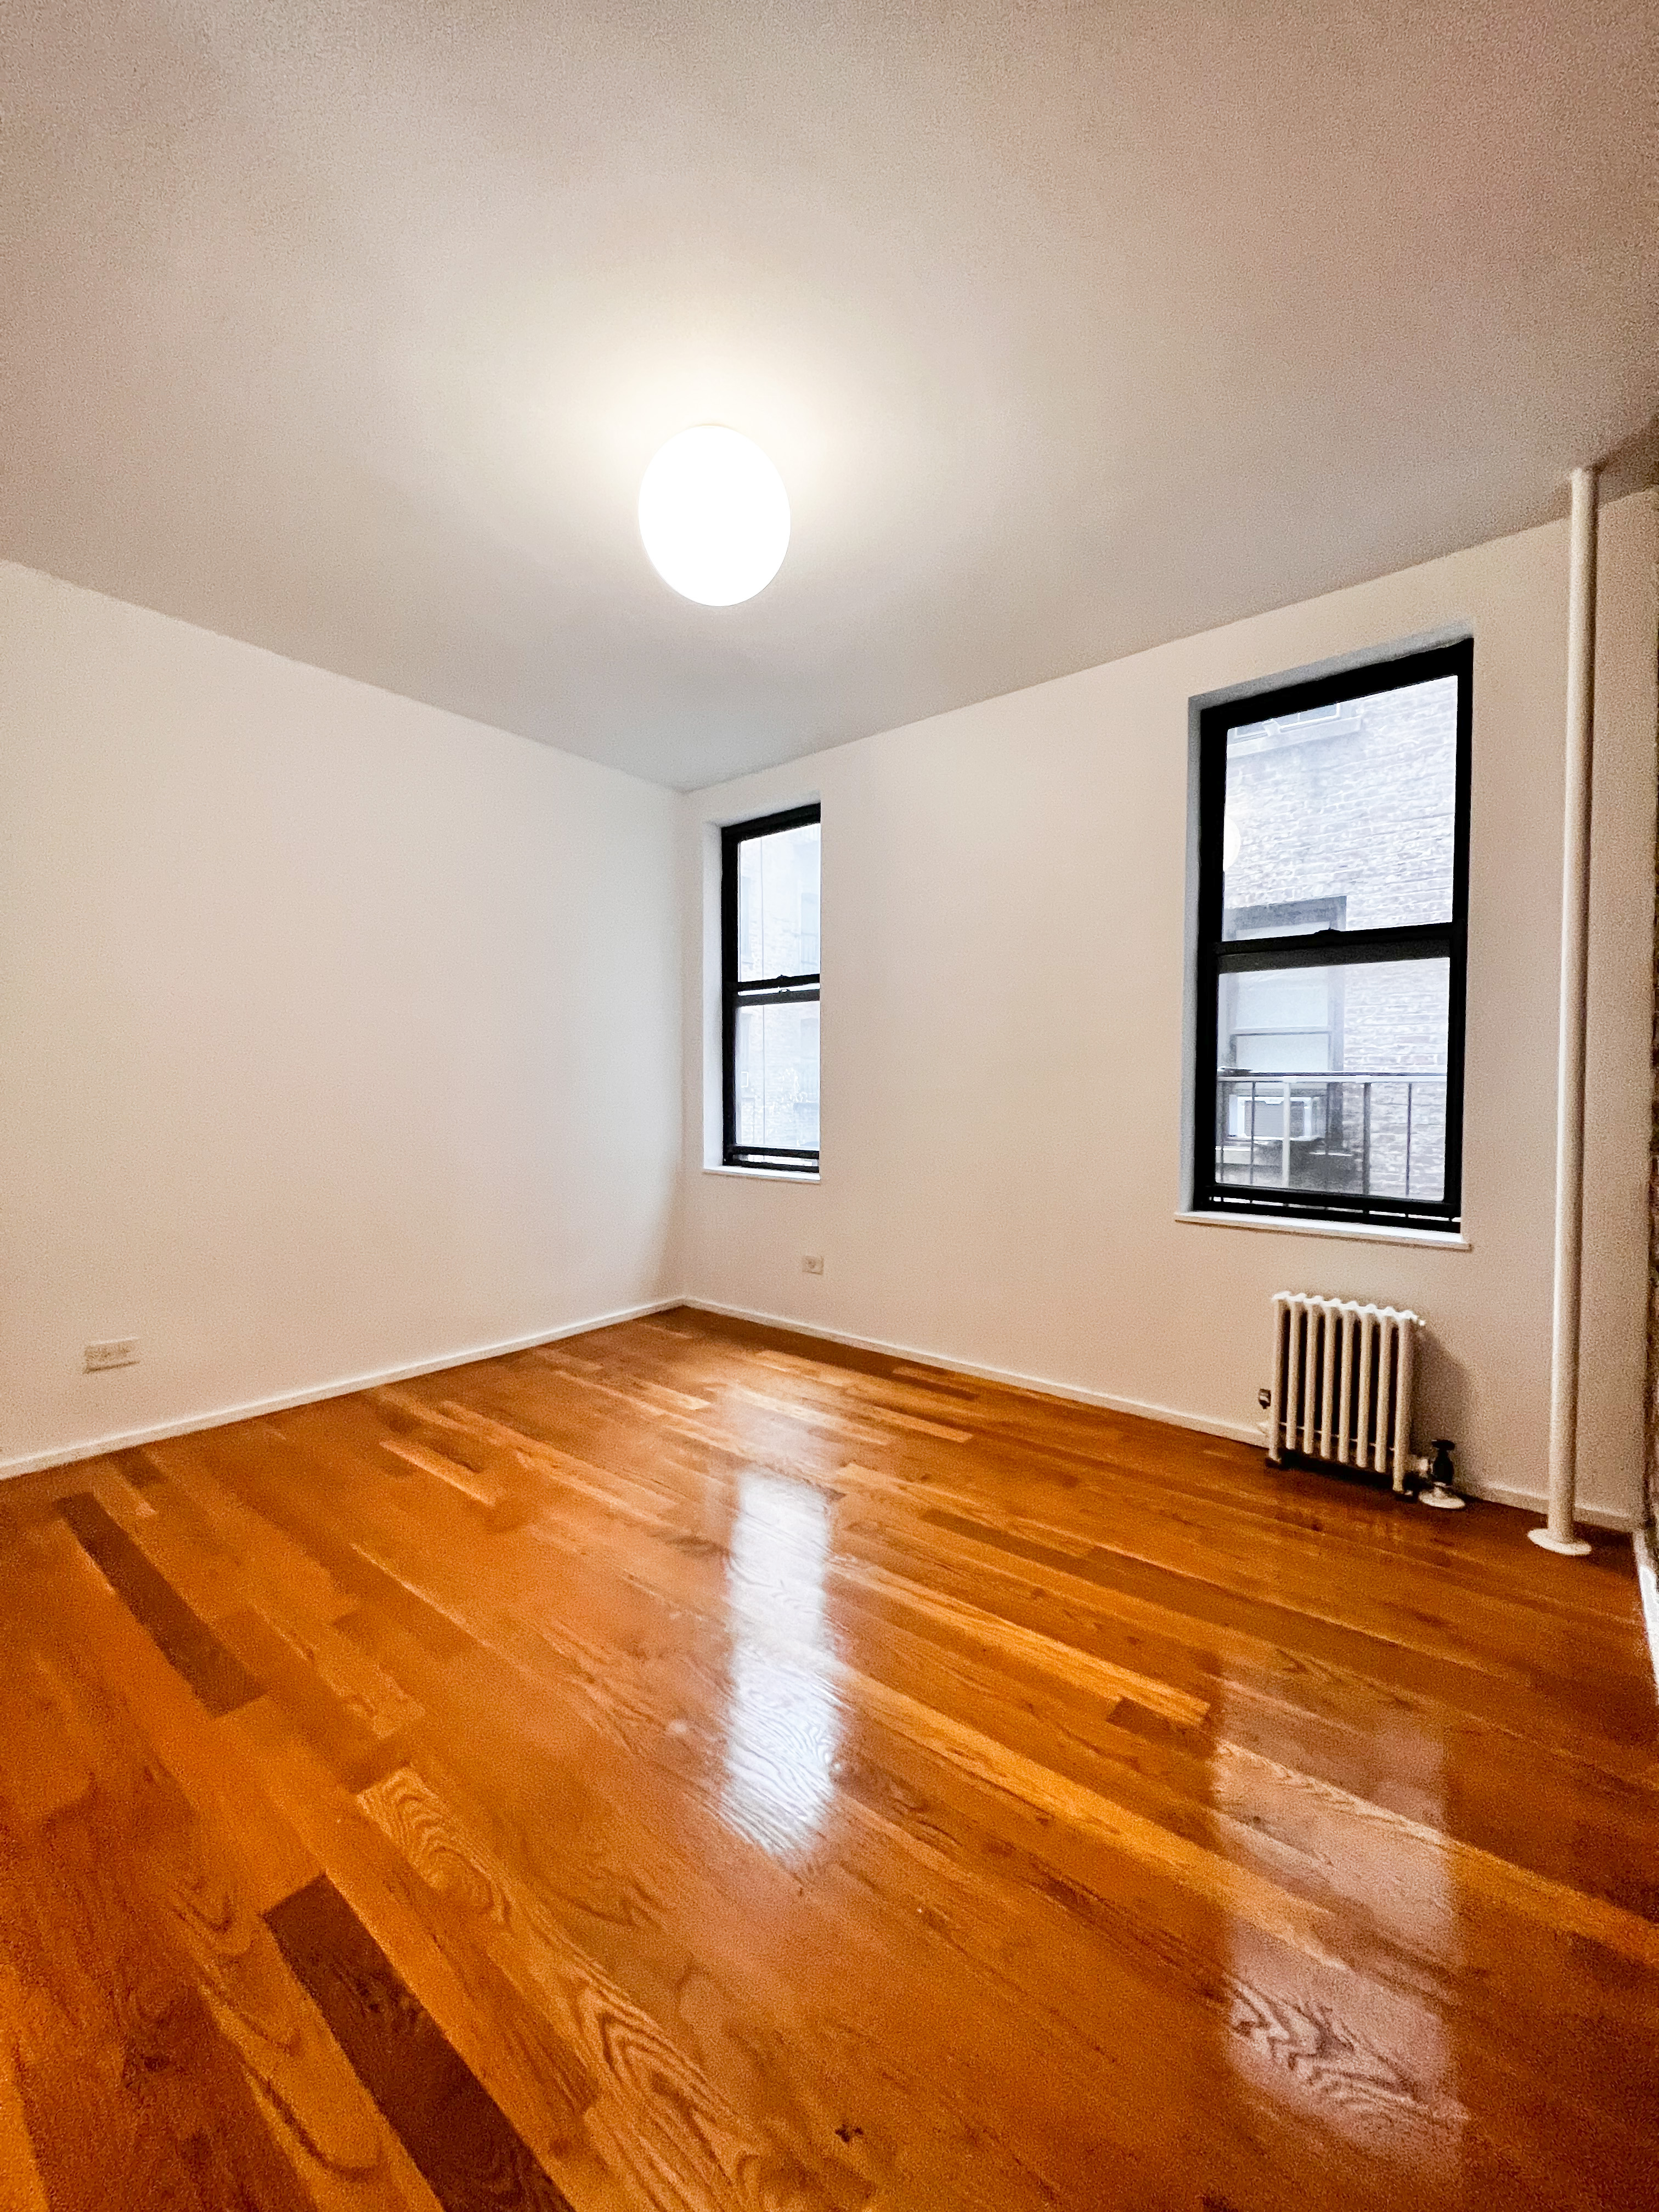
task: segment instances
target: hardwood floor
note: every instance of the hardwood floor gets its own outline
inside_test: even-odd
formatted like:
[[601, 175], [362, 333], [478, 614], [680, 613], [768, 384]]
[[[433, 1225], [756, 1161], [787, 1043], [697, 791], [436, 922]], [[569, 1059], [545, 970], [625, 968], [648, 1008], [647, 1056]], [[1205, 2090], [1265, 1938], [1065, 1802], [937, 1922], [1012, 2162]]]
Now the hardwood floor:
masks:
[[1576, 1565], [1540, 1555], [1503, 1508], [1442, 1518], [1313, 1474], [1273, 1476], [1243, 1447], [686, 1312], [0, 1486], [0, 2206], [23, 2208], [557, 2208], [983, 2209], [1620, 2208], [1659, 2203], [1659, 1728], [1626, 1540]]

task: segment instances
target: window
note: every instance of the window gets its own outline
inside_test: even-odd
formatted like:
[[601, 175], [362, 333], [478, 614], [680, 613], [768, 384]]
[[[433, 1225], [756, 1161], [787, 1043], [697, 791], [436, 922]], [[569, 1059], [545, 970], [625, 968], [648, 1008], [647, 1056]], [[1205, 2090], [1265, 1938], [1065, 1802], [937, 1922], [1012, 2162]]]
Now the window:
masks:
[[1472, 647], [1470, 641], [1200, 708], [1194, 1210], [1455, 1230], [1460, 1226]]
[[819, 1162], [819, 940], [820, 808], [815, 805], [726, 827], [722, 832], [723, 1157], [726, 1164], [815, 1174]]

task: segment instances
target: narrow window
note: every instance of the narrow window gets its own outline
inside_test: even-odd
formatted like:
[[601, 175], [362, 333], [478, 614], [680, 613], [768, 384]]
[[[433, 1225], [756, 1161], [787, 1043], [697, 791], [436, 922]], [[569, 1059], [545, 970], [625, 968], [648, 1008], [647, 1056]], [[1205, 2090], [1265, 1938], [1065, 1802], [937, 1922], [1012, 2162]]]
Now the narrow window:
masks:
[[814, 1174], [819, 1164], [819, 942], [820, 808], [816, 804], [725, 828], [722, 833], [723, 1158], [726, 1164]]
[[1455, 1230], [1460, 1226], [1473, 642], [1465, 641], [1204, 708], [1200, 713], [1194, 1209]]

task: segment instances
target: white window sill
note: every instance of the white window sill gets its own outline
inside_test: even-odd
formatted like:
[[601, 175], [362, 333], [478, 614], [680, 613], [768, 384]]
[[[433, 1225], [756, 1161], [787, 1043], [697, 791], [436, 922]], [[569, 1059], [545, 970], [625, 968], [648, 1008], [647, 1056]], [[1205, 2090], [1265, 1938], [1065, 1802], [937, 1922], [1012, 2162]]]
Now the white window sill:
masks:
[[1371, 1224], [1249, 1216], [1205, 1211], [1178, 1211], [1174, 1218], [1179, 1222], [1256, 1231], [1356, 1241], [1367, 1241], [1450, 1251], [1468, 1251], [1473, 1249], [1469, 1240], [1461, 1234]]
[[820, 1182], [820, 1174], [783, 1170], [720, 1164], [704, 1166], [702, 1171], [706, 1175], [763, 1180], [772, 1183], [815, 1185]]

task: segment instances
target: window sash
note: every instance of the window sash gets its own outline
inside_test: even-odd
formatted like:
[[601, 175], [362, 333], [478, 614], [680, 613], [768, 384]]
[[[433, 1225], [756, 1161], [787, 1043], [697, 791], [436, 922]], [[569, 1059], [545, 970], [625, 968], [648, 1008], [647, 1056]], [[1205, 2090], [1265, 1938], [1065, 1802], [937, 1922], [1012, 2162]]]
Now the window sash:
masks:
[[811, 804], [725, 827], [721, 834], [722, 1029], [722, 1160], [725, 1165], [766, 1167], [780, 1173], [816, 1173], [819, 1164], [819, 1149], [738, 1144], [736, 1138], [736, 1041], [738, 1007], [819, 1002], [820, 973], [781, 974], [764, 978], [738, 979], [738, 860], [741, 845], [752, 840], [821, 822], [821, 805]]
[[[1461, 1227], [1472, 710], [1473, 640], [1375, 661], [1335, 676], [1308, 680], [1200, 710], [1199, 741], [1199, 866], [1191, 1205], [1194, 1212], [1452, 1229]], [[1458, 678], [1451, 918], [1448, 921], [1354, 930], [1328, 929], [1248, 939], [1223, 938], [1227, 735], [1235, 727], [1448, 677]], [[1443, 1187], [1439, 1200], [1297, 1190], [1282, 1184], [1240, 1187], [1217, 1179], [1220, 1091], [1219, 1002], [1224, 975], [1279, 969], [1367, 966], [1428, 958], [1448, 962]], [[1321, 1081], [1321, 1071], [1305, 1071], [1299, 1079], [1310, 1087]]]

